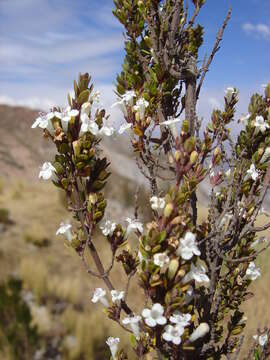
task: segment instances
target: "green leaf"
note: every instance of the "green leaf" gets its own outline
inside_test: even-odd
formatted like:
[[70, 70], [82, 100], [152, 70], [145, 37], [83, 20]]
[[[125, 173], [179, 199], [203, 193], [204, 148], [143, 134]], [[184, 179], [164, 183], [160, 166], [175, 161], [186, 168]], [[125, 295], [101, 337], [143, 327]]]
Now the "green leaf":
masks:
[[80, 105], [81, 105], [86, 102], [88, 101], [90, 93], [88, 89], [87, 89], [83, 91], [82, 91], [79, 96], [77, 100], [79, 104]]
[[137, 342], [135, 337], [132, 333], [130, 336], [130, 343], [132, 347], [132, 348], [136, 349], [137, 345]]
[[260, 360], [260, 355], [258, 350], [256, 348], [254, 351], [254, 355], [256, 360]]
[[163, 230], [159, 235], [159, 243], [161, 243], [166, 239], [167, 235], [166, 230]]
[[64, 174], [65, 170], [63, 166], [58, 162], [54, 162], [53, 165], [56, 170], [57, 174], [61, 175]]

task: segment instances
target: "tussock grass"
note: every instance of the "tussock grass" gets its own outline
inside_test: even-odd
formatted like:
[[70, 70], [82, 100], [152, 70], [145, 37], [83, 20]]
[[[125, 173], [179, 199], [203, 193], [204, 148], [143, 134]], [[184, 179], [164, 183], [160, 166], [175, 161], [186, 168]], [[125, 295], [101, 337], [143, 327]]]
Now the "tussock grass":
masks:
[[45, 297], [48, 292], [48, 286], [47, 282], [48, 276], [48, 269], [45, 263], [41, 261], [37, 262], [36, 260], [32, 259], [23, 259], [20, 265], [20, 269], [19, 273], [26, 287], [33, 291], [35, 298], [38, 303], [41, 303], [42, 299]]
[[83, 301], [85, 294], [83, 285], [80, 279], [78, 278], [66, 277], [55, 276], [51, 277], [48, 283], [48, 294], [70, 303], [74, 305], [80, 305]]
[[8, 224], [10, 221], [10, 217], [9, 219], [10, 214], [8, 209], [4, 208], [0, 208], [0, 223], [3, 224]]
[[[106, 328], [104, 320], [104, 314], [98, 314], [98, 312], [90, 314], [88, 313], [80, 313], [70, 308], [69, 308], [63, 313], [62, 319], [64, 326], [68, 333], [72, 335], [76, 340], [75, 345], [69, 348], [66, 347], [65, 350], [67, 358], [71, 360], [75, 360], [79, 359], [83, 356], [87, 359], [97, 359], [100, 355], [100, 359], [105, 358], [104, 354], [105, 346], [104, 346], [106, 338], [108, 337], [108, 328]], [[97, 350], [99, 341], [101, 345], [100, 354], [98, 356]]]
[[25, 231], [23, 236], [26, 243], [29, 243], [34, 245], [38, 247], [45, 247], [49, 246], [50, 242], [43, 227], [42, 227], [37, 224], [33, 224], [30, 228]]

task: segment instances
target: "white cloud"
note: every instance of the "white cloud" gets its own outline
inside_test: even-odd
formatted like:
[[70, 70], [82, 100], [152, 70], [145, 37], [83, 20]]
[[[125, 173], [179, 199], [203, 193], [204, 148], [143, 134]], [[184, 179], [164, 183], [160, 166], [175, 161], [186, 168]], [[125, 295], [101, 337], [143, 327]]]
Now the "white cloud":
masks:
[[221, 106], [222, 106], [220, 101], [214, 97], [209, 97], [208, 101], [210, 106], [214, 108], [221, 108]]
[[248, 34], [253, 34], [258, 37], [268, 40], [270, 40], [270, 28], [268, 25], [260, 23], [255, 25], [256, 24], [249, 23], [245, 23], [242, 25], [242, 29]]
[[4, 95], [0, 95], [0, 104], [8, 105], [13, 106], [17, 106], [26, 107], [31, 109], [49, 111], [49, 109], [53, 107], [54, 105], [53, 101], [49, 100], [50, 99], [36, 97], [21, 99], [15, 99], [11, 97]]
[[58, 41], [54, 44], [46, 45], [44, 43], [45, 39], [43, 37], [43, 44], [30, 41], [22, 43], [12, 42], [8, 39], [4, 39], [1, 41], [0, 50], [1, 55], [0, 62], [3, 65], [11, 65], [9, 64], [20, 65], [31, 64], [40, 66], [48, 64], [64, 64], [85, 59], [91, 59], [104, 56], [110, 54], [123, 48], [123, 42], [122, 37], [118, 35], [106, 36], [97, 36], [94, 38], [91, 37], [73, 41]]

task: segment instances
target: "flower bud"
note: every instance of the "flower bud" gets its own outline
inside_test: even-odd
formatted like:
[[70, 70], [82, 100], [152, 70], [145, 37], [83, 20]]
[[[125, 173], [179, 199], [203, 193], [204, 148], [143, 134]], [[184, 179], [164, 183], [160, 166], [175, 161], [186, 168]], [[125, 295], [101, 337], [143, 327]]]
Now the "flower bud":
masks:
[[174, 277], [177, 271], [179, 266], [179, 262], [178, 259], [172, 259], [169, 264], [168, 272], [168, 276], [169, 280], [172, 280]]
[[216, 147], [214, 151], [214, 156], [216, 157], [221, 154], [221, 151], [219, 147]]
[[181, 216], [178, 216], [174, 218], [170, 223], [172, 225], [177, 225], [181, 223], [182, 221], [182, 220]]
[[181, 156], [181, 152], [178, 150], [177, 150], [174, 155], [175, 160], [178, 162], [180, 160]]
[[184, 120], [182, 124], [182, 129], [181, 127], [182, 132], [187, 133], [189, 130], [189, 124], [188, 120]]
[[152, 119], [150, 119], [152, 118], [148, 116], [146, 120], [146, 124], [149, 125], [150, 125]]
[[153, 47], [152, 46], [152, 43], [150, 38], [147, 34], [144, 38], [144, 40], [149, 48]]
[[195, 146], [195, 138], [193, 137], [191, 137], [187, 139], [184, 144], [184, 149], [189, 153], [190, 153], [194, 150]]
[[190, 156], [190, 164], [193, 165], [195, 164], [198, 158], [198, 153], [197, 151], [193, 151]]
[[180, 269], [177, 274], [177, 277], [181, 279], [182, 277], [183, 279], [186, 273], [184, 269]]
[[81, 150], [81, 146], [80, 141], [76, 140], [78, 141], [74, 141], [72, 144], [74, 153], [77, 158], [80, 154]]
[[258, 151], [258, 156], [261, 157], [262, 156], [264, 152], [264, 148], [259, 148]]
[[195, 341], [199, 338], [201, 338], [203, 337], [209, 332], [210, 328], [208, 324], [206, 323], [202, 323], [194, 330], [189, 339], [190, 342], [194, 342]]
[[94, 193], [90, 193], [89, 196], [89, 201], [92, 205], [96, 204], [96, 203], [98, 199], [97, 200], [97, 195]]
[[240, 334], [243, 330], [244, 327], [242, 323], [241, 325], [239, 325], [235, 327], [232, 329], [231, 334], [235, 336]]
[[170, 217], [170, 216], [172, 213], [174, 209], [174, 207], [172, 203], [168, 203], [170, 204], [167, 204], [164, 210], [164, 216], [166, 217]]

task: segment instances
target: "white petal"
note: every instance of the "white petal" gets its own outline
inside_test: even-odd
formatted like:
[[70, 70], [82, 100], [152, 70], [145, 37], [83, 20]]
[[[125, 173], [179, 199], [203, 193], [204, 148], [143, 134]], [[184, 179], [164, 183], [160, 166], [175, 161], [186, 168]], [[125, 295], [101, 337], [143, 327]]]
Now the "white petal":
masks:
[[180, 336], [178, 337], [173, 337], [173, 338], [172, 342], [176, 345], [179, 345], [181, 342], [181, 337]]
[[162, 315], [164, 313], [164, 309], [162, 305], [158, 303], [154, 303], [156, 304], [153, 304], [152, 309], [152, 311], [155, 311]]
[[146, 318], [150, 316], [151, 314], [151, 310], [149, 309], [144, 309], [142, 312], [142, 316]]
[[97, 122], [92, 121], [88, 124], [88, 128], [93, 135], [97, 135], [99, 132], [99, 128], [97, 124], [95, 123]]
[[160, 317], [156, 319], [157, 324], [161, 325], [165, 325], [167, 323], [167, 319], [163, 316]]
[[150, 327], [155, 327], [156, 325], [157, 324], [155, 320], [149, 317], [150, 318], [146, 318], [145, 321], [145, 323]]
[[165, 332], [162, 334], [163, 339], [168, 342], [172, 341], [172, 337], [169, 333]]
[[35, 128], [40, 125], [40, 123], [42, 120], [41, 116], [40, 118], [39, 116], [32, 125], [31, 128]]

